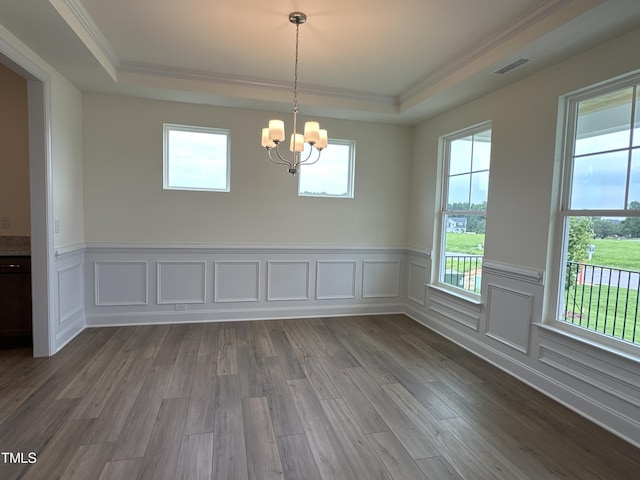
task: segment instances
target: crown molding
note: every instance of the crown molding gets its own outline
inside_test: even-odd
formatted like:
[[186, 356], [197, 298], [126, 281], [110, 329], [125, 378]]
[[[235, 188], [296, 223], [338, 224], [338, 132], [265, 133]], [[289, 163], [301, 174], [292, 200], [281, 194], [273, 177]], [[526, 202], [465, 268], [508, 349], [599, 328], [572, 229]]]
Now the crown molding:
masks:
[[501, 30], [496, 32], [462, 56], [444, 67], [415, 84], [400, 95], [399, 99], [401, 104], [430, 87], [431, 87], [487, 54], [511, 39], [525, 31], [574, 1], [575, 0], [548, 0], [543, 4], [521, 17], [505, 30]]

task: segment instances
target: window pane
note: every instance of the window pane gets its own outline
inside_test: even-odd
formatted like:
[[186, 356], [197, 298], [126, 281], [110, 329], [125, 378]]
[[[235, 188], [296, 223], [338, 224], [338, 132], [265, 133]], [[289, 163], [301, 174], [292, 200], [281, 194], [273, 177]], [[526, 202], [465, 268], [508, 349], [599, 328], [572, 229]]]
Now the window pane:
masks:
[[629, 88], [584, 101], [579, 103], [578, 112], [575, 151], [576, 156], [590, 153], [603, 152], [621, 148], [629, 148], [631, 111], [633, 89]]
[[[323, 150], [319, 162], [309, 165], [301, 165], [298, 182], [298, 194], [305, 196], [332, 196], [353, 198], [352, 155], [353, 143], [334, 143], [330, 141], [327, 149]], [[310, 147], [306, 144], [303, 156], [308, 155]], [[318, 154], [314, 152], [312, 156]]]
[[473, 173], [471, 180], [471, 210], [485, 210], [488, 196], [489, 172], [485, 171], [486, 172]]
[[227, 150], [228, 137], [226, 133], [214, 133], [202, 131], [191, 131], [169, 128], [167, 146], [166, 183], [165, 188], [186, 189], [228, 190], [227, 178], [228, 158]]
[[484, 249], [485, 215], [447, 215], [444, 219], [444, 246], [443, 267], [440, 273], [440, 281], [471, 292], [479, 293], [481, 284], [483, 253]]
[[469, 200], [471, 176], [469, 173], [464, 175], [458, 175], [449, 178], [449, 184], [447, 204], [447, 210], [469, 210], [470, 208]]
[[584, 209], [623, 209], [626, 185], [628, 151], [618, 152], [591, 156], [574, 159], [574, 166], [572, 182], [571, 201], [570, 208], [575, 210]]
[[449, 171], [449, 175], [454, 175], [471, 171], [472, 150], [473, 142], [473, 136], [455, 140], [451, 142], [450, 147]]
[[487, 131], [474, 135], [473, 162], [472, 167], [473, 171], [486, 170], [490, 169], [491, 140], [491, 130], [487, 130]]

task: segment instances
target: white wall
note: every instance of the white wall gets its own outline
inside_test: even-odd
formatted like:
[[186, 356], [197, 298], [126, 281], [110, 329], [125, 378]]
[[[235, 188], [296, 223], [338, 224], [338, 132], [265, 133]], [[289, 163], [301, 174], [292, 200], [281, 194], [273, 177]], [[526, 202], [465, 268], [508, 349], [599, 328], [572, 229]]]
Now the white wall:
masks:
[[[415, 128], [410, 197], [407, 311], [409, 315], [603, 426], [640, 446], [640, 356], [626, 353], [621, 349], [605, 348], [545, 321], [544, 296], [552, 297], [554, 268], [547, 258], [556, 247], [553, 240], [554, 217], [552, 213], [557, 201], [556, 189], [559, 157], [557, 153], [558, 111], [560, 96], [605, 80], [640, 69], [637, 47], [640, 43], [640, 28], [484, 97], [421, 124]], [[430, 256], [434, 245], [434, 226], [438, 192], [438, 143], [441, 136], [488, 120], [492, 121], [492, 152], [481, 304], [468, 301], [429, 285], [437, 255]]]
[[51, 147], [53, 198], [53, 218], [59, 222], [59, 232], [54, 233], [54, 243], [56, 247], [80, 244], [84, 242], [83, 162], [82, 139], [83, 126], [82, 111], [82, 93], [75, 87], [59, 76], [52, 84], [51, 107]]
[[[84, 94], [84, 177], [86, 242], [129, 243], [284, 245], [384, 246], [388, 247], [405, 246], [406, 240], [409, 166], [411, 155], [411, 128], [329, 119], [319, 119], [332, 138], [356, 140], [355, 199], [341, 199], [298, 197], [296, 179], [290, 176], [283, 167], [272, 165], [260, 143], [261, 129], [273, 115], [267, 112], [213, 107], [93, 94]], [[164, 122], [231, 129], [231, 191], [227, 193], [162, 190], [162, 135]]]

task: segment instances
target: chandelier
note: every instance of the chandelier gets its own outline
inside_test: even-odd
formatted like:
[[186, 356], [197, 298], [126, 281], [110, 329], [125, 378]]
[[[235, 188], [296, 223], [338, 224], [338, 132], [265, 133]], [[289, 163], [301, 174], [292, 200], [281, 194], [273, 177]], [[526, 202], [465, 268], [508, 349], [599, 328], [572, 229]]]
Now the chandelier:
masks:
[[[291, 12], [289, 16], [289, 21], [296, 26], [295, 55], [295, 68], [293, 98], [293, 131], [290, 142], [291, 159], [286, 159], [280, 151], [280, 145], [285, 139], [285, 133], [284, 122], [280, 120], [270, 120], [268, 128], [262, 128], [262, 146], [266, 148], [270, 160], [276, 164], [287, 165], [289, 174], [294, 175], [298, 172], [299, 166], [303, 164], [311, 165], [319, 160], [322, 150], [327, 147], [328, 141], [327, 131], [319, 128], [319, 123], [314, 121], [305, 122], [303, 135], [297, 131], [297, 119], [298, 109], [297, 102], [298, 76], [299, 26], [307, 21], [307, 15], [301, 12]], [[303, 156], [305, 141], [310, 147], [308, 153]], [[275, 150], [276, 158], [272, 155]]]

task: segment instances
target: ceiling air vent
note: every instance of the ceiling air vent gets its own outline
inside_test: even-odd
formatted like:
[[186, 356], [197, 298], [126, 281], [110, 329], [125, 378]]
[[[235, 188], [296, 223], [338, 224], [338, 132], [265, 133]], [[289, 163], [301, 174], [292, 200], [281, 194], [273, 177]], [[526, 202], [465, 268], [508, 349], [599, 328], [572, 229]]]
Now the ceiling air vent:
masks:
[[495, 71], [494, 73], [499, 75], [503, 75], [528, 62], [530, 60], [525, 58], [521, 58]]

